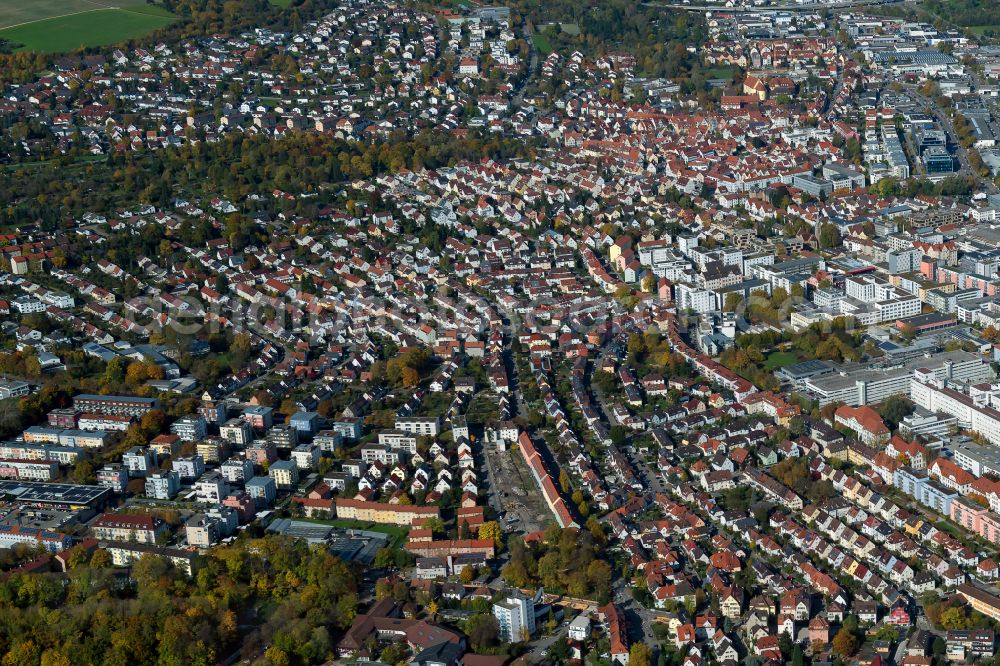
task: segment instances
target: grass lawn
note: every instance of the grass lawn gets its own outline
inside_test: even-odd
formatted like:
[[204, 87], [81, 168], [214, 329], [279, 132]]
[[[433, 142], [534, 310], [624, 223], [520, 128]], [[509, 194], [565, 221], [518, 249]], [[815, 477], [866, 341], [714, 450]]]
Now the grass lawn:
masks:
[[535, 31], [532, 35], [533, 42], [536, 48], [542, 56], [546, 56], [550, 54], [553, 49], [547, 37]]
[[286, 8], [290, 7], [293, 0], [269, 0], [270, 4], [274, 5], [279, 7]]
[[[111, 44], [137, 37], [166, 26], [177, 19], [162, 7], [124, 0], [121, 8], [98, 8], [102, 3], [91, 3], [90, 8], [79, 13], [34, 19], [30, 22], [0, 30], [0, 38], [22, 45], [23, 49], [44, 52], [64, 52], [83, 47]], [[8, 20], [3, 25], [12, 25]], [[67, 4], [74, 6], [72, 0]]]
[[955, 538], [961, 543], [965, 545], [975, 545], [973, 535], [947, 520], [943, 518], [933, 523], [938, 529], [945, 532]]
[[798, 362], [798, 358], [794, 353], [781, 351], [776, 351], [767, 355], [764, 362], [764, 368], [768, 370], [773, 370], [788, 366]]
[[704, 74], [707, 79], [731, 79], [736, 69], [732, 68], [718, 67], [704, 70]]
[[988, 31], [992, 31], [1000, 34], [1000, 25], [985, 25], [983, 26], [969, 26], [967, 29], [971, 32], [977, 35], [982, 35]]

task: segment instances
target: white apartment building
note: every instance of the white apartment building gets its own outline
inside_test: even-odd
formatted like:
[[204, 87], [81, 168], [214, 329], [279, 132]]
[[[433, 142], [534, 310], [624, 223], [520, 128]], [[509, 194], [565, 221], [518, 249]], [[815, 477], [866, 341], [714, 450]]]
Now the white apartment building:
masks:
[[220, 427], [220, 436], [227, 441], [239, 448], [243, 448], [249, 445], [253, 440], [253, 433], [251, 425], [245, 420], [237, 418], [232, 418]]
[[691, 310], [697, 313], [702, 314], [716, 310], [714, 294], [713, 292], [688, 285], [682, 283], [677, 285], [675, 289], [675, 298], [678, 310]]
[[231, 490], [229, 485], [219, 472], [214, 472], [206, 474], [194, 484], [194, 488], [197, 502], [211, 504], [220, 504], [230, 494]]
[[421, 435], [437, 436], [440, 431], [440, 419], [437, 417], [411, 417], [397, 416], [395, 420], [395, 429]]
[[514, 592], [502, 601], [494, 604], [493, 613], [498, 621], [501, 639], [505, 641], [514, 642], [524, 641], [535, 632], [535, 616], [533, 600], [518, 592]]
[[417, 437], [411, 433], [398, 430], [385, 430], [378, 433], [378, 443], [389, 448], [407, 452], [411, 455], [417, 453]]
[[254, 465], [250, 460], [233, 458], [221, 463], [220, 472], [225, 480], [230, 483], [242, 483], [254, 477]]
[[168, 472], [152, 474], [145, 479], [145, 496], [155, 499], [169, 500], [174, 498], [180, 490], [180, 481], [179, 476], [176, 471], [172, 470]]
[[313, 469], [319, 462], [321, 455], [319, 448], [310, 444], [300, 444], [293, 449], [290, 455], [292, 460], [300, 470], [306, 470]]

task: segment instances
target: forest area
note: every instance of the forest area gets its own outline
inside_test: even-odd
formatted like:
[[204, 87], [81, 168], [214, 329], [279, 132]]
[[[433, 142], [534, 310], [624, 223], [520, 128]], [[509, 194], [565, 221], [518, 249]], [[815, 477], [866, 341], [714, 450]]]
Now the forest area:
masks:
[[[58, 162], [46, 166], [0, 171], [0, 198], [9, 203], [0, 209], [0, 226], [39, 223], [44, 230], [53, 230], [67, 219], [92, 210], [109, 210], [138, 201], [166, 208], [178, 194], [220, 196], [241, 202], [250, 194], [267, 194], [276, 189], [292, 194], [317, 193], [320, 188], [411, 168], [438, 168], [471, 159], [527, 156], [532, 148], [523, 142], [471, 132], [463, 136], [425, 130], [412, 137], [401, 131], [371, 143], [350, 142], [327, 135], [296, 133], [278, 142], [262, 136], [232, 134], [215, 143], [195, 142], [153, 153], [112, 154], [105, 162], [92, 162], [79, 169], [67, 169]], [[309, 206], [302, 199], [289, 205]], [[312, 211], [306, 209], [293, 211], [301, 215]], [[213, 183], [210, 190], [204, 189], [204, 183]]]
[[964, 27], [981, 26], [995, 26], [1000, 27], [1000, 4], [993, 0], [924, 0], [922, 6], [926, 11], [944, 18], [950, 22]]
[[[581, 3], [568, 0], [516, 0], [511, 5], [512, 9], [537, 31], [543, 33], [557, 51], [568, 54], [577, 49], [586, 55], [593, 56], [621, 50], [637, 55], [637, 69], [646, 76], [677, 77], [689, 74], [693, 77], [698, 74], [697, 46], [707, 38], [705, 22], [699, 17], [682, 12], [665, 12], [663, 9], [630, 0], [609, 0], [596, 3]], [[550, 24], [575, 24], [579, 30], [566, 31]]]
[[235, 654], [250, 660], [264, 652], [270, 664], [318, 664], [331, 657], [336, 636], [352, 623], [357, 607], [353, 573], [344, 562], [321, 547], [308, 547], [304, 542], [271, 536], [259, 539], [244, 538], [199, 558], [193, 578], [189, 578], [161, 557], [145, 556], [133, 565], [130, 577], [114, 572], [107, 551], [97, 550], [92, 557], [81, 551], [75, 553], [67, 579], [57, 574], [14, 575], [0, 581], [0, 662], [5, 666], [40, 664], [44, 666], [158, 664], [162, 666], [211, 666]]
[[544, 586], [547, 591], [557, 594], [562, 593], [577, 597], [590, 597], [603, 604], [609, 599], [612, 574], [611, 566], [599, 557], [607, 540], [598, 522], [591, 521], [587, 530], [561, 529], [554, 525], [545, 531], [543, 539], [538, 543], [527, 545], [522, 539], [514, 538], [509, 541], [510, 558], [502, 573], [507, 583], [519, 588]]

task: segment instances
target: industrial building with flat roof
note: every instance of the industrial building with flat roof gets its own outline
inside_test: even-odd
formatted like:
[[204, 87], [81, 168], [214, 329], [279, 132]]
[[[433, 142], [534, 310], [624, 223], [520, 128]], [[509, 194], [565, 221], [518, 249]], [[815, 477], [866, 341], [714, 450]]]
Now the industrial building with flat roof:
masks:
[[0, 480], [0, 500], [9, 500], [13, 499], [23, 504], [35, 504], [75, 508], [88, 507], [95, 507], [104, 503], [111, 495], [110, 489], [102, 486], [82, 485], [5, 480]]
[[953, 382], [981, 382], [993, 377], [993, 370], [981, 355], [962, 351], [950, 351], [910, 359], [902, 363], [886, 367], [868, 364], [857, 364], [845, 365], [839, 373], [814, 376], [802, 382], [802, 389], [808, 395], [819, 401], [821, 406], [834, 402], [842, 402], [850, 406], [857, 406], [878, 403], [894, 394], [907, 394], [910, 389], [910, 379], [917, 368], [925, 368], [932, 371], [937, 377]]

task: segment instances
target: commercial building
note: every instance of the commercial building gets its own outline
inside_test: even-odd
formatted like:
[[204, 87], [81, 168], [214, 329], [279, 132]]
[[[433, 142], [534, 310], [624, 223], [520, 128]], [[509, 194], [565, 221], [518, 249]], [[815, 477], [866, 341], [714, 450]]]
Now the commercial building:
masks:
[[900, 434], [905, 438], [911, 439], [919, 435], [944, 437], [954, 429], [958, 427], [958, 420], [953, 416], [932, 412], [916, 405], [914, 411], [900, 422], [899, 427]]
[[1000, 449], [978, 445], [971, 442], [953, 442], [948, 446], [952, 450], [954, 463], [978, 477], [989, 475], [1000, 476]]
[[98, 507], [110, 498], [110, 490], [101, 486], [52, 483], [27, 481], [0, 480], [0, 495], [16, 499], [19, 504], [42, 506], [56, 508], [77, 509]]
[[806, 379], [802, 384], [802, 391], [820, 402], [821, 406], [834, 402], [842, 402], [847, 405], [854, 406], [878, 403], [895, 394], [905, 394], [910, 391], [910, 381], [916, 369], [926, 369], [932, 371], [935, 377], [954, 382], [981, 382], [993, 377], [992, 369], [981, 355], [962, 351], [952, 351], [917, 357], [901, 362], [884, 361], [876, 364], [846, 364], [836, 373], [824, 374]]
[[835, 162], [825, 163], [822, 169], [822, 177], [832, 182], [835, 190], [854, 189], [865, 187], [866, 181], [864, 173]]
[[914, 375], [910, 389], [910, 397], [916, 405], [933, 412], [942, 412], [956, 417], [958, 424], [979, 434], [992, 444], [1000, 444], [1000, 411], [990, 406], [989, 394], [979, 392], [973, 397], [946, 386], [942, 380], [925, 371], [920, 371]]

